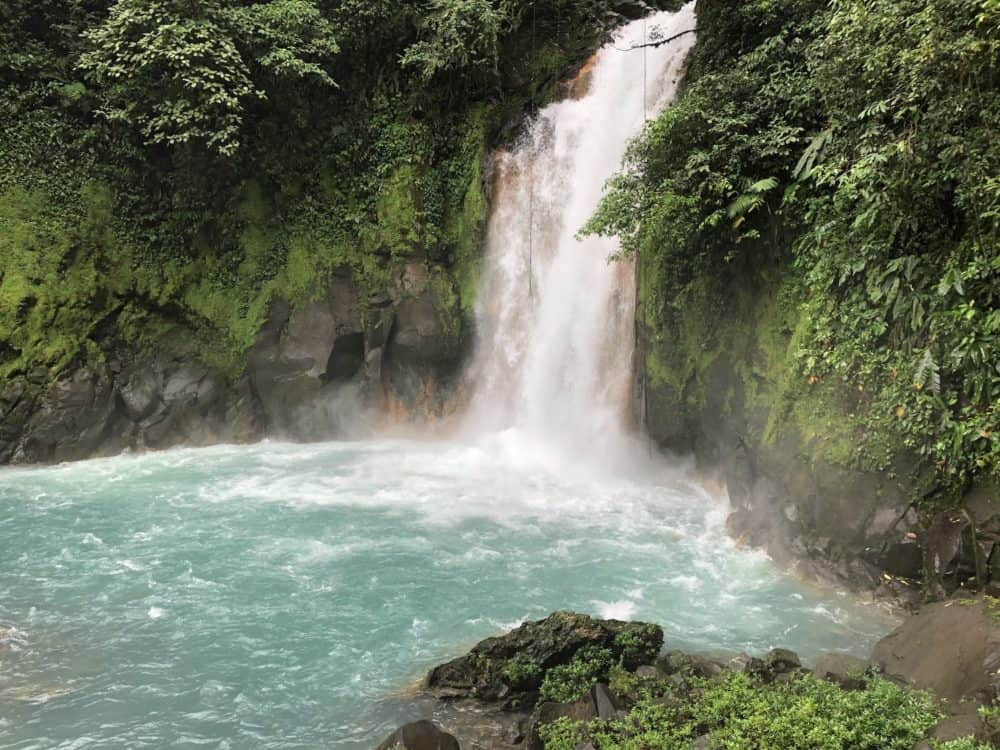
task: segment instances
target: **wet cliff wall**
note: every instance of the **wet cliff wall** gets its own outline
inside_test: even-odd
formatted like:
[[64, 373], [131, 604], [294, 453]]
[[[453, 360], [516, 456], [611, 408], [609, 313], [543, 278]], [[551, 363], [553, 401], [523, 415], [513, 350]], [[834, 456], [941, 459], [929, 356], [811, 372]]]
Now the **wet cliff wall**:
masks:
[[[706, 0], [698, 3], [698, 39], [679, 102], [654, 122], [630, 151], [628, 165], [590, 229], [623, 234], [626, 250], [639, 255], [639, 359], [636, 407], [652, 437], [664, 448], [685, 453], [692, 445], [701, 466], [724, 479], [734, 508], [729, 527], [735, 537], [796, 565], [804, 574], [914, 599], [964, 587], [994, 586], [998, 549], [995, 356], [997, 227], [990, 215], [965, 200], [988, 180], [972, 163], [991, 163], [996, 155], [985, 139], [988, 121], [948, 115], [946, 109], [976, 98], [996, 103], [996, 84], [970, 87], [947, 71], [966, 43], [997, 45], [977, 5], [936, 12], [924, 4], [743, 3], [738, 8]], [[914, 21], [906, 34], [885, 36], [881, 31], [898, 26], [902, 13]], [[942, 36], [932, 53], [918, 29], [934, 27]], [[941, 145], [946, 142], [965, 144], [964, 156]]]

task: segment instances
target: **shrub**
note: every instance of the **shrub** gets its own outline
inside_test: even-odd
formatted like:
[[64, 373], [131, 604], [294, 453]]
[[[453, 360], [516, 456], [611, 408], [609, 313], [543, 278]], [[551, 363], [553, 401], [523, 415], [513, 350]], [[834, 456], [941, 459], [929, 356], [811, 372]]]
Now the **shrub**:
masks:
[[559, 702], [571, 702], [577, 700], [589, 689], [598, 682], [607, 680], [614, 661], [613, 653], [608, 649], [591, 646], [587, 646], [577, 651], [570, 663], [552, 668], [546, 674], [541, 686], [540, 695], [543, 700]]
[[[924, 693], [910, 691], [879, 678], [870, 679], [865, 690], [845, 691], [837, 685], [808, 676], [790, 684], [768, 684], [744, 674], [730, 674], [710, 681], [698, 681], [684, 700], [674, 696], [667, 702], [646, 691], [624, 719], [610, 722], [596, 721], [587, 726], [574, 725], [572, 736], [566, 721], [542, 738], [552, 738], [547, 750], [568, 747], [560, 742], [583, 737], [600, 750], [688, 750], [694, 737], [710, 733], [713, 746], [727, 750], [909, 750], [940, 717], [931, 697]], [[980, 750], [974, 745], [957, 745], [947, 750]]]

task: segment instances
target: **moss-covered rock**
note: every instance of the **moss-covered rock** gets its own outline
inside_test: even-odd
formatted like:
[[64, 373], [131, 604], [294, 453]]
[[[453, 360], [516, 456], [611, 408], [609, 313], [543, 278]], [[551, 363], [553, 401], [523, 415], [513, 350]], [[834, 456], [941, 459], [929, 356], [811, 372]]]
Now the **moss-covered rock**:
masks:
[[[631, 669], [653, 660], [663, 644], [663, 631], [659, 626], [643, 623], [602, 620], [570, 612], [557, 612], [543, 620], [526, 623], [505, 635], [483, 640], [466, 655], [433, 668], [427, 678], [427, 686], [436, 695], [446, 697], [472, 697], [486, 701], [503, 701], [515, 707], [530, 707], [537, 698], [538, 692], [553, 671], [571, 667], [579, 655], [598, 650], [606, 652], [608, 664], [604, 666], [605, 674], [611, 665], [621, 663]], [[591, 683], [583, 686], [584, 692]]]

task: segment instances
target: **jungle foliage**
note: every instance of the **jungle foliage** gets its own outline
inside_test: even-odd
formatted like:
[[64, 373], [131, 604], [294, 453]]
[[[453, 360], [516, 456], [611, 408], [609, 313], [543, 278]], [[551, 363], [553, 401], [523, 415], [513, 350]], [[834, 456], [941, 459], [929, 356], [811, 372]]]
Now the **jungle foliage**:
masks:
[[198, 339], [204, 357], [235, 374], [275, 295], [297, 303], [307, 300], [333, 268], [348, 268], [368, 287], [385, 291], [392, 270], [403, 258], [454, 267], [474, 253], [485, 215], [483, 159], [490, 146], [509, 137], [529, 102], [544, 103], [558, 82], [620, 19], [615, 0], [202, 0], [8, 0], [0, 4], [0, 378], [53, 379], [72, 365], [105, 357], [109, 349], [149, 345], [177, 326]]
[[885, 469], [902, 449], [921, 456], [946, 492], [959, 491], [975, 474], [1000, 471], [1000, 137], [1000, 3], [988, 0], [755, 0], [732, 4], [703, 2], [699, 6], [699, 39], [680, 100], [652, 123], [630, 148], [625, 166], [587, 230], [622, 236], [626, 250], [655, 265], [660, 283], [645, 312], [648, 324], [664, 329], [682, 317], [686, 290], [711, 280], [721, 311], [732, 303], [732, 288], [765, 287], [769, 276], [795, 288], [787, 365], [806, 400], [813, 389], [834, 390], [854, 424], [855, 462]]

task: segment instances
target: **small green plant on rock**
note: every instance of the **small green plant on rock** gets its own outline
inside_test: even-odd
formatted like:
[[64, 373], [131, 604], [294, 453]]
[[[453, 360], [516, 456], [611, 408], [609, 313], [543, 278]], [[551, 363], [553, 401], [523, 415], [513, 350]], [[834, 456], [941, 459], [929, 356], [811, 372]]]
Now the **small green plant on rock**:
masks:
[[503, 670], [503, 678], [513, 687], [529, 686], [536, 683], [542, 672], [541, 666], [533, 660], [519, 655], [510, 661]]
[[610, 671], [614, 664], [614, 657], [610, 649], [588, 646], [579, 650], [568, 664], [556, 666], [547, 672], [541, 686], [540, 695], [543, 701], [570, 702], [577, 700], [591, 687], [598, 682], [607, 680]]
[[637, 666], [642, 663], [652, 661], [656, 656], [659, 649], [653, 648], [651, 644], [656, 643], [655, 634], [657, 626], [650, 624], [645, 624], [640, 631], [628, 630], [617, 633], [614, 638], [614, 645], [619, 651], [622, 664]]
[[539, 733], [544, 745], [545, 750], [575, 750], [584, 740], [584, 726], [582, 722], [572, 720], [566, 717], [562, 717], [541, 727]]
[[996, 746], [976, 742], [975, 737], [969, 737], [961, 738], [941, 743], [934, 743], [933, 747], [937, 750], [992, 750]]

